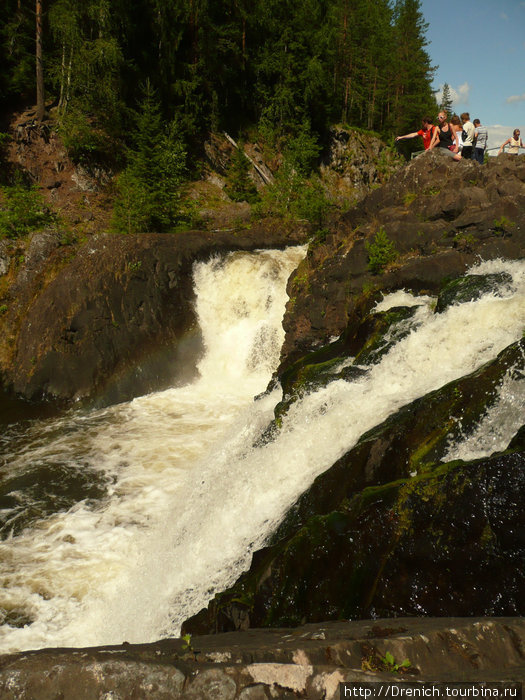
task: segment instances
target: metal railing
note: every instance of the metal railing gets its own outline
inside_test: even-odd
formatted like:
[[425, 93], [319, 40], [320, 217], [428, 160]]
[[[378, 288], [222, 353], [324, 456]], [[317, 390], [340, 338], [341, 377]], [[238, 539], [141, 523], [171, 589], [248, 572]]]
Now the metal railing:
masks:
[[[417, 151], [412, 153], [411, 156], [411, 160], [425, 152], [426, 151], [422, 150], [421, 151]], [[495, 151], [499, 151], [499, 147], [493, 147], [488, 149], [487, 150], [486, 148], [485, 153], [489, 153]], [[520, 147], [518, 151], [518, 155], [525, 154], [525, 148]], [[505, 153], [507, 148], [506, 146], [503, 152]]]

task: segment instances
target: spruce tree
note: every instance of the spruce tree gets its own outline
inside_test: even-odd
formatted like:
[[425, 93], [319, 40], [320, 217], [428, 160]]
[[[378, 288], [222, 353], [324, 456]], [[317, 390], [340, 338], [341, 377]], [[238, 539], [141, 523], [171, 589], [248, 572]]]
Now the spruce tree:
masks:
[[391, 107], [391, 123], [396, 133], [403, 133], [414, 128], [425, 114], [435, 112], [436, 104], [430, 85], [434, 70], [425, 47], [428, 43], [425, 36], [428, 25], [424, 21], [419, 0], [397, 0], [394, 10], [394, 36], [395, 48], [391, 65], [393, 96]]
[[244, 152], [244, 145], [242, 141], [238, 141], [238, 147], [234, 149], [230, 165], [227, 172], [225, 191], [228, 196], [234, 201], [245, 201], [253, 204], [258, 198], [257, 190], [253, 182], [249, 176], [250, 163]]
[[135, 233], [149, 231], [169, 231], [175, 226], [180, 214], [180, 190], [184, 178], [186, 154], [180, 136], [177, 124], [173, 122], [167, 125], [163, 122], [159, 105], [151, 85], [148, 81], [144, 87], [142, 101], [139, 109], [135, 114], [135, 125], [128, 154], [128, 165], [118, 179], [118, 191], [114, 209], [113, 228], [120, 233]]
[[443, 87], [441, 103], [440, 104], [440, 110], [447, 112], [448, 116], [452, 114], [452, 110], [453, 102], [450, 87], [448, 83], [444, 83]]

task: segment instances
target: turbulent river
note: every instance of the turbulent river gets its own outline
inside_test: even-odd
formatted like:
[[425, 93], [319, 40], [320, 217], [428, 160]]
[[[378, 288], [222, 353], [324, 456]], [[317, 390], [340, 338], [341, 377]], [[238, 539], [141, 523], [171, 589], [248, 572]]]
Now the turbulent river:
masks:
[[[0, 437], [0, 581], [0, 651], [152, 641], [178, 632], [182, 621], [205, 605], [215, 592], [229, 586], [249, 564], [252, 552], [263, 544], [293, 502], [316, 477], [357, 442], [361, 435], [405, 404], [481, 366], [523, 335], [525, 300], [525, 262], [495, 262], [480, 264], [472, 273], [507, 271], [513, 279], [476, 301], [450, 307], [442, 314], [433, 313], [434, 299], [400, 292], [385, 297], [377, 309], [401, 305], [418, 306], [409, 331], [367, 374], [352, 382], [338, 380], [292, 404], [279, 433], [266, 445], [256, 440], [273, 416], [273, 408], [281, 396], [279, 389], [254, 399], [265, 390], [279, 359], [287, 279], [305, 252], [300, 247], [281, 252], [237, 253], [194, 266], [197, 312], [205, 346], [197, 381], [100, 410], [72, 410], [59, 417], [26, 420], [10, 424]], [[444, 459], [478, 457], [504, 448], [523, 421], [524, 380], [508, 379], [502, 382], [499, 399], [473, 434], [452, 445]]]

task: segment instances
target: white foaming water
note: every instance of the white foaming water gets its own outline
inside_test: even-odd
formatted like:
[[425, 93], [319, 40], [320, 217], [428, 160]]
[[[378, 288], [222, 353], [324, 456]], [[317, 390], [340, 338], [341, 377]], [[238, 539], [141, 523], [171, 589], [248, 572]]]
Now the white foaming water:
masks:
[[[524, 423], [525, 401], [525, 379], [522, 372], [511, 372], [506, 375], [500, 387], [498, 397], [494, 405], [490, 407], [486, 414], [472, 433], [452, 443], [443, 457], [443, 461], [450, 461], [458, 459], [468, 461], [481, 458], [491, 454], [505, 450], [512, 438]], [[513, 377], [512, 374], [519, 374], [519, 378]]]
[[281, 430], [272, 443], [254, 448], [257, 436], [272, 416], [279, 390], [254, 403], [248, 399], [263, 389], [276, 362], [282, 337], [280, 322], [284, 306], [284, 283], [303, 252], [296, 251], [285, 254], [232, 255], [226, 264], [216, 261], [195, 270], [198, 309], [207, 351], [200, 365], [201, 379], [191, 386], [155, 394], [92, 414], [63, 418], [63, 425], [49, 424], [50, 441], [31, 439], [22, 454], [12, 456], [11, 469], [16, 469], [16, 460], [80, 461], [114, 478], [111, 496], [95, 507], [84, 502], [1, 544], [3, 594], [0, 603], [4, 608], [30, 612], [37, 621], [21, 630], [3, 626], [2, 650], [61, 645], [80, 646], [111, 643], [151, 641], [167, 634], [177, 634], [182, 621], [205, 605], [215, 591], [230, 586], [291, 505], [315, 477], [353, 446], [363, 433], [412, 400], [479, 367], [522, 335], [525, 292], [525, 263], [484, 262], [474, 273], [509, 271], [514, 283], [473, 302], [452, 307], [436, 316], [425, 301], [413, 319], [416, 327], [364, 376], [352, 383], [339, 380], [291, 405]]

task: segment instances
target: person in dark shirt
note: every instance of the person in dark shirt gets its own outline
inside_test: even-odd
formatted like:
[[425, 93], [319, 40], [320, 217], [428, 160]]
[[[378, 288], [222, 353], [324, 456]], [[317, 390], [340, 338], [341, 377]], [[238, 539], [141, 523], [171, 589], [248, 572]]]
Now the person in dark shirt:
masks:
[[458, 139], [456, 134], [451, 125], [447, 119], [448, 116], [446, 111], [440, 111], [438, 116], [439, 126], [436, 128], [429, 148], [433, 150], [436, 146], [441, 153], [451, 156], [455, 160], [459, 161], [462, 157], [458, 151]]

